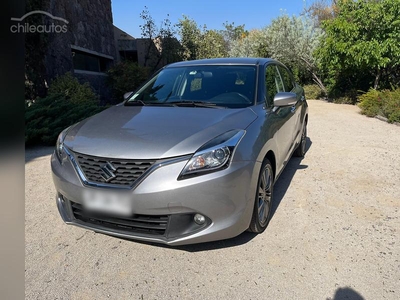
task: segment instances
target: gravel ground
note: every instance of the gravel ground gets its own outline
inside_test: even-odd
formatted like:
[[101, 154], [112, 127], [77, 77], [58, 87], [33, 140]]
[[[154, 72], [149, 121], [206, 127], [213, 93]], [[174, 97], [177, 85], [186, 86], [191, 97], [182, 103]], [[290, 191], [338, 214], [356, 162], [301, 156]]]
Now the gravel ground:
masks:
[[26, 299], [33, 299], [211, 299], [400, 299], [400, 127], [360, 115], [358, 107], [332, 104], [321, 101], [309, 101], [308, 151], [304, 159], [292, 158], [275, 186], [274, 215], [267, 230], [261, 235], [244, 233], [236, 238], [224, 241], [174, 248], [122, 240], [64, 224], [58, 214], [54, 198], [55, 190], [52, 183], [49, 158], [52, 148], [35, 148], [26, 150], [26, 215], [25, 220], [26, 248], [25, 275]]

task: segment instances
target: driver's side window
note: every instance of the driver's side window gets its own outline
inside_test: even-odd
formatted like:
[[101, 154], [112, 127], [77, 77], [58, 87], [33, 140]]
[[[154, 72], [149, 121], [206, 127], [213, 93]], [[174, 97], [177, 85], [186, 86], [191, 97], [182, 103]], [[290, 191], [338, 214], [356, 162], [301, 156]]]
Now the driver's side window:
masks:
[[284, 87], [279, 73], [275, 65], [269, 65], [266, 67], [265, 76], [265, 89], [266, 95], [265, 93], [266, 101], [268, 106], [273, 106], [273, 101], [274, 97], [278, 92], [282, 92], [284, 91]]

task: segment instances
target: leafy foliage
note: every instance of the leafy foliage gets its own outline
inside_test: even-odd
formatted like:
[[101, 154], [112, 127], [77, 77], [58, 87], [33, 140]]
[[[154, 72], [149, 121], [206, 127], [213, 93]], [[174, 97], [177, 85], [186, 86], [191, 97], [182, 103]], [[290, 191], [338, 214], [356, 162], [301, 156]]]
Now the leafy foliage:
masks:
[[229, 53], [230, 56], [241, 57], [271, 57], [280, 61], [288, 66], [294, 73], [296, 79], [302, 82], [314, 82], [319, 86], [322, 91], [325, 91], [325, 87], [318, 73], [317, 62], [313, 54], [323, 33], [321, 29], [315, 27], [313, 22], [309, 19], [305, 17], [301, 17], [282, 15], [272, 21], [270, 25], [259, 30], [251, 30], [244, 38], [238, 39], [232, 43], [232, 47]]
[[208, 30], [205, 26], [200, 40], [200, 47], [198, 52], [199, 54], [199, 58], [210, 58], [223, 57], [227, 57], [227, 53], [224, 38], [221, 33], [215, 30]]
[[228, 53], [227, 54], [227, 49], [226, 42], [222, 33], [215, 30], [209, 30], [205, 25], [201, 29], [194, 20], [187, 17], [188, 16], [183, 16], [183, 19], [180, 19], [178, 25], [179, 31], [178, 31], [181, 37], [181, 42], [183, 49], [183, 59], [190, 60], [207, 58], [226, 57]]
[[97, 104], [97, 96], [93, 91], [88, 83], [80, 84], [77, 78], [73, 77], [71, 73], [67, 72], [66, 74], [57, 77], [51, 84], [48, 90], [48, 95], [51, 96], [63, 95], [66, 100], [74, 104], [85, 103], [92, 103]]
[[336, 2], [335, 0], [331, 1], [327, 0], [317, 0], [313, 2], [312, 3], [312, 4], [304, 9], [303, 14], [315, 21], [317, 27], [320, 27], [323, 21], [329, 20], [335, 18], [337, 13], [337, 9]]
[[333, 103], [340, 104], [349, 104], [353, 105], [357, 103], [357, 97], [358, 93], [357, 90], [353, 89], [350, 89], [345, 92], [345, 93], [333, 98]]
[[113, 94], [114, 102], [121, 102], [125, 93], [136, 90], [149, 76], [149, 68], [138, 66], [138, 64], [134, 62], [128, 61], [124, 61], [115, 65], [108, 70], [108, 82], [112, 89]]
[[320, 65], [327, 78], [330, 94], [336, 98], [350, 88], [366, 91], [371, 87], [376, 88], [392, 88], [399, 85], [400, 63], [400, 0], [387, 0], [377, 1], [365, 0], [351, 1], [339, 0], [336, 4], [337, 9], [336, 17], [322, 22], [322, 26], [325, 31], [326, 35], [321, 41], [320, 46], [316, 52], [317, 57], [320, 61]]
[[317, 62], [313, 53], [318, 46], [320, 40], [323, 36], [323, 31], [315, 26], [311, 19], [303, 17], [291, 16], [283, 15], [273, 20], [270, 26], [266, 28], [267, 34], [270, 38], [268, 51], [272, 57], [279, 60], [284, 63], [292, 69], [296, 69], [300, 73], [308, 72], [311, 76], [312, 79], [325, 93], [326, 89], [318, 71]]
[[385, 90], [381, 92], [382, 105], [382, 111], [384, 116], [388, 118], [389, 123], [396, 122], [400, 123], [400, 88], [393, 91], [387, 90]]
[[359, 106], [361, 109], [361, 113], [366, 115], [370, 117], [373, 117], [379, 114], [382, 114], [381, 109], [381, 103], [380, 92], [374, 89], [370, 89], [368, 92], [360, 96], [359, 99], [360, 103]]
[[234, 57], [270, 57], [268, 50], [269, 41], [268, 36], [265, 30], [258, 30], [254, 29], [249, 32], [245, 35], [233, 41], [231, 48], [229, 52], [229, 56]]
[[383, 116], [387, 118], [389, 122], [400, 122], [400, 88], [397, 89], [391, 92], [390, 90], [378, 91], [374, 89], [371, 89], [366, 93], [359, 97], [360, 102], [359, 106], [361, 109], [361, 113], [366, 115], [372, 117], [379, 115]]
[[319, 87], [318, 85], [314, 84], [308, 84], [310, 85], [305, 85], [303, 86], [306, 98], [309, 99], [320, 99], [324, 96], [323, 92]]
[[161, 63], [163, 65], [182, 60], [183, 49], [175, 36], [177, 32], [177, 25], [171, 24], [168, 13], [166, 18], [162, 22], [160, 27], [156, 26], [155, 21], [152, 17], [146, 5], [140, 16], [143, 21], [143, 25], [139, 25], [142, 31], [142, 38], [144, 38], [145, 48], [144, 66], [149, 68], [153, 71], [159, 68]]
[[96, 113], [106, 108], [98, 106], [98, 98], [88, 83], [80, 84], [76, 78], [71, 75], [71, 73], [66, 73], [65, 75], [57, 77], [52, 83], [48, 91], [48, 95], [43, 98], [39, 98], [34, 102], [26, 105], [25, 112], [25, 141], [26, 145], [31, 145], [39, 143], [49, 145], [54, 144], [58, 135], [63, 129]]
[[234, 22], [230, 23], [226, 22], [223, 25], [225, 29], [220, 32], [222, 35], [225, 41], [226, 49], [226, 51], [228, 54], [232, 47], [232, 43], [238, 40], [245, 38], [249, 33], [245, 28], [244, 24], [236, 26], [235, 26]]

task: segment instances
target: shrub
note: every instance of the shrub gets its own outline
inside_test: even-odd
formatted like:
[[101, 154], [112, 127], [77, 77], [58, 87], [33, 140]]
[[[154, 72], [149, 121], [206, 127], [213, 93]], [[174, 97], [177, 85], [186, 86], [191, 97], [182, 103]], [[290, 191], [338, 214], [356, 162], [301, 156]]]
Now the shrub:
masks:
[[393, 91], [388, 90], [379, 91], [371, 89], [366, 93], [359, 97], [360, 102], [359, 106], [361, 109], [361, 113], [371, 117], [375, 116], [380, 115], [388, 119], [389, 123], [396, 122], [400, 122], [400, 88]]
[[353, 105], [357, 103], [357, 101], [358, 91], [354, 89], [350, 89], [344, 93], [332, 92], [331, 95], [333, 99], [333, 102], [337, 104], [351, 104]]
[[48, 91], [48, 95], [51, 96], [63, 95], [69, 102], [77, 104], [80, 103], [85, 103], [92, 102], [96, 103], [98, 101], [98, 97], [96, 95], [93, 91], [88, 83], [80, 84], [77, 78], [73, 77], [71, 73], [69, 72], [61, 76], [58, 76], [51, 84]]
[[351, 98], [347, 96], [343, 96], [341, 97], [340, 97], [333, 99], [333, 103], [340, 104], [349, 104], [354, 105], [355, 103], [354, 99]]
[[108, 83], [112, 89], [113, 95], [113, 100], [117, 102], [121, 102], [125, 93], [136, 90], [144, 81], [148, 79], [149, 73], [149, 69], [144, 67], [138, 66], [138, 64], [134, 62], [128, 61], [124, 61], [117, 64], [108, 70]]
[[324, 93], [323, 92], [319, 87], [319, 86], [315, 84], [311, 84], [309, 85], [305, 85], [303, 86], [306, 98], [309, 99], [320, 99], [324, 97]]
[[386, 90], [382, 92], [381, 91], [382, 107], [382, 111], [383, 115], [387, 118], [390, 123], [395, 122], [399, 122], [400, 124], [400, 87], [399, 89], [392, 91]]
[[359, 97], [359, 102], [360, 100], [359, 106], [361, 109], [361, 113], [370, 117], [373, 117], [377, 115], [381, 112], [382, 103], [381, 102], [380, 94], [377, 90], [371, 89], [366, 93], [364, 94]]
[[99, 112], [107, 107], [98, 107], [97, 97], [93, 92], [88, 84], [80, 84], [72, 75], [67, 73], [67, 74], [57, 78], [50, 86], [48, 96], [44, 98], [38, 98], [34, 103], [26, 104], [25, 111], [25, 144], [30, 145], [37, 144], [54, 145], [58, 135], [63, 129]]

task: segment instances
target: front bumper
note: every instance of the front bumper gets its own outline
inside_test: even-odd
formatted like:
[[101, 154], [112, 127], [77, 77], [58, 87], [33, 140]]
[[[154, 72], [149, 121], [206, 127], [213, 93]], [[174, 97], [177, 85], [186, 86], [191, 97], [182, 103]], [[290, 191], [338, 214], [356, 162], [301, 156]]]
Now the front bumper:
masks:
[[[51, 160], [53, 179], [57, 192], [56, 201], [61, 216], [64, 222], [98, 232], [123, 238], [175, 245], [198, 243], [230, 238], [238, 235], [248, 228], [253, 210], [258, 174], [260, 163], [248, 161], [232, 162], [228, 168], [220, 171], [182, 180], [177, 179], [187, 160], [161, 166], [155, 169], [141, 180], [140, 184], [128, 191], [133, 205], [133, 215], [129, 220], [107, 216], [88, 216], [82, 209], [82, 202], [83, 194], [86, 189], [102, 189], [87, 186], [83, 184], [71, 162], [67, 159], [60, 163], [53, 153]], [[206, 222], [201, 225], [196, 224], [193, 219], [196, 213], [205, 216]]]

